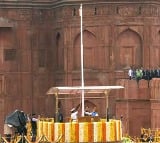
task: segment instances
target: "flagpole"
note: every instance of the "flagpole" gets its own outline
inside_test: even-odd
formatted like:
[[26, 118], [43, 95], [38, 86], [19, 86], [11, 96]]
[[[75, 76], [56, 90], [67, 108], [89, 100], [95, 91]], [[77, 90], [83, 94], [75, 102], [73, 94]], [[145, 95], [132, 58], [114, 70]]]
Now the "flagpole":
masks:
[[80, 31], [81, 35], [81, 80], [82, 94], [82, 118], [84, 115], [84, 67], [83, 63], [84, 63], [83, 48], [83, 24], [82, 9], [82, 3], [80, 6], [80, 12], [79, 10], [80, 14], [80, 25], [81, 33]]

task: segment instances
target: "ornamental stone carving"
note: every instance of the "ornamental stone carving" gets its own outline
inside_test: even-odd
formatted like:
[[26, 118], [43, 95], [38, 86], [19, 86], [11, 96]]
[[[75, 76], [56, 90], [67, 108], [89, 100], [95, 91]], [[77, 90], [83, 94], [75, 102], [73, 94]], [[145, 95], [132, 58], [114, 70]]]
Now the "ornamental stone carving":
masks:
[[156, 6], [150, 6], [152, 5], [148, 6], [144, 6], [146, 7], [143, 6], [141, 9], [141, 14], [144, 16], [160, 16], [160, 8]]
[[136, 6], [119, 6], [118, 9], [118, 14], [122, 16], [137, 16], [139, 13], [139, 8]]
[[32, 10], [30, 10], [20, 9], [19, 11], [18, 9], [19, 19], [24, 20], [28, 20], [32, 18]]

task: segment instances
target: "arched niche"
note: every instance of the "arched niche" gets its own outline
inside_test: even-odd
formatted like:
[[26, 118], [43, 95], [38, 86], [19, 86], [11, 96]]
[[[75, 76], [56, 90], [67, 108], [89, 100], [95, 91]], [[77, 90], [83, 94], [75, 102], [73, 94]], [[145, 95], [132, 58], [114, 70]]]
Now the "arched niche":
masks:
[[[97, 48], [97, 40], [94, 34], [87, 30], [84, 30], [83, 33], [83, 49], [84, 65], [84, 69], [95, 69], [97, 65], [96, 64], [96, 60], [98, 59], [96, 59], [98, 55], [97, 55], [98, 53], [96, 52]], [[79, 70], [81, 67], [81, 44], [80, 40], [81, 42], [81, 37], [80, 32], [76, 37], [74, 41], [73, 56], [74, 54], [73, 59], [73, 69], [75, 70]]]
[[4, 66], [5, 63], [5, 70], [10, 71], [16, 71], [18, 67], [18, 61], [19, 63], [18, 58], [19, 58], [18, 45], [18, 40], [16, 34], [14, 30], [14, 28], [10, 27], [0, 27], [0, 56], [2, 57], [0, 61], [0, 70], [3, 70]]
[[119, 69], [125, 68], [133, 65], [136, 66], [141, 66], [142, 64], [143, 57], [142, 46], [142, 41], [140, 35], [139, 35], [134, 31], [130, 29], [127, 29], [125, 30], [119, 34], [117, 40], [116, 45], [114, 50], [116, 59], [116, 68]]
[[61, 34], [58, 32], [56, 35], [56, 59], [57, 63], [56, 61], [57, 65], [58, 66], [56, 66], [58, 70], [64, 70], [64, 49], [62, 44], [63, 42], [62, 41]]

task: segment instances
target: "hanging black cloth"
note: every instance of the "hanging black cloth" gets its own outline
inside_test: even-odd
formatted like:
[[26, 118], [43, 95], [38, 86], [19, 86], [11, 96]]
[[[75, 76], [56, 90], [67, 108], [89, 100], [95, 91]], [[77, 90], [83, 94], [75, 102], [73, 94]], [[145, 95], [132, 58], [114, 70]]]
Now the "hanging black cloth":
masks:
[[24, 134], [22, 135], [26, 135], [27, 131], [26, 128], [26, 124], [27, 120], [26, 116], [23, 111], [16, 110], [10, 114], [7, 116], [6, 115], [5, 123], [11, 125], [16, 128], [18, 133], [21, 135]]

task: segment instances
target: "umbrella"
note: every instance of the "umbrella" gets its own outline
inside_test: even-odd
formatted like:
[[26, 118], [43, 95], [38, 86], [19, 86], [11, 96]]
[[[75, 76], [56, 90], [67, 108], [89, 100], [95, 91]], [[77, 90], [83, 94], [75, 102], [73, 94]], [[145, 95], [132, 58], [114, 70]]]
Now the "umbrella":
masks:
[[10, 114], [7, 116], [6, 115], [5, 124], [7, 124], [11, 125], [17, 129], [18, 133], [20, 133], [21, 134], [26, 132], [26, 126], [25, 128], [27, 119], [23, 111], [16, 110]]

